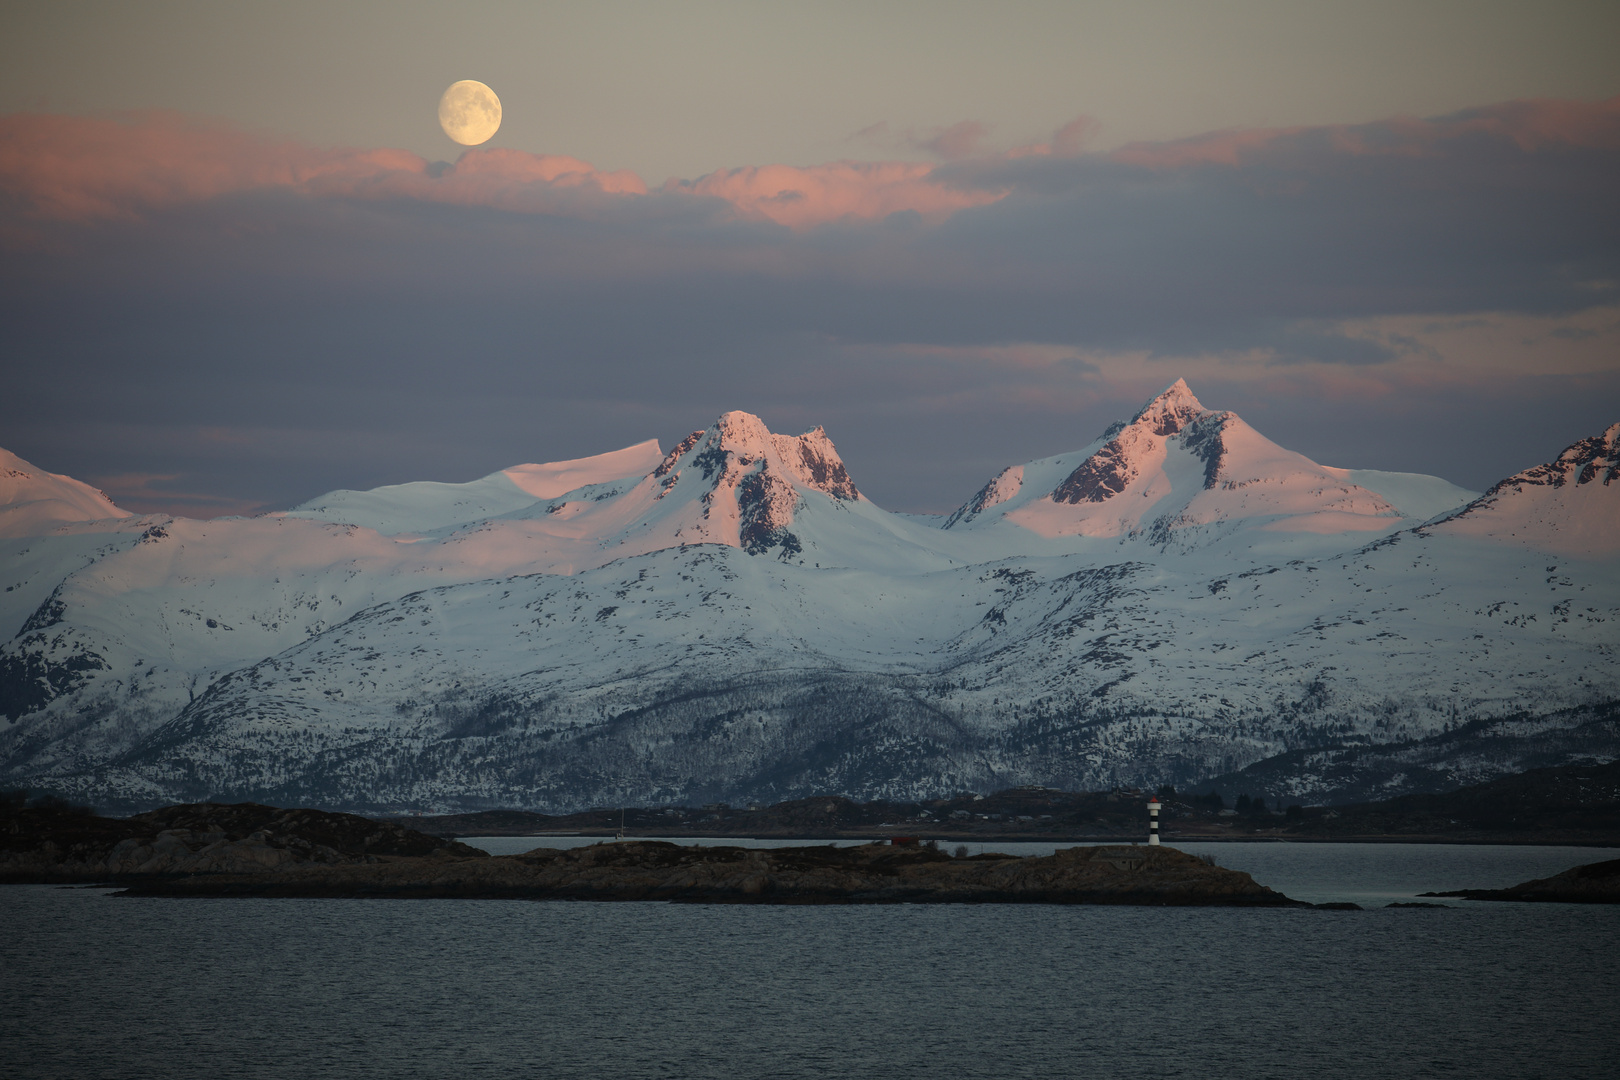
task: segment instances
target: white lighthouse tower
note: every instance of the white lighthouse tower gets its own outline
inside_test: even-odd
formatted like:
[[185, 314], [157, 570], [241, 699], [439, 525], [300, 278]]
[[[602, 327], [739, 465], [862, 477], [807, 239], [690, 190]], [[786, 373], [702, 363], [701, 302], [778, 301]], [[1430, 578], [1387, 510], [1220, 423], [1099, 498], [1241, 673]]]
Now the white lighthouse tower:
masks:
[[1156, 796], [1150, 799], [1147, 806], [1150, 818], [1150, 830], [1148, 842], [1150, 846], [1160, 846], [1159, 817], [1161, 805]]

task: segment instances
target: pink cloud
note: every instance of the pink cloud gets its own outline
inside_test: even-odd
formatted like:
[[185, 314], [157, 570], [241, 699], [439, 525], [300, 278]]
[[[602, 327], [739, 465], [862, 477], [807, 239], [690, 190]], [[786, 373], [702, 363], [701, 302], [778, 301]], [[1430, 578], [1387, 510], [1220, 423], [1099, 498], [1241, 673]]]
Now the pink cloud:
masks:
[[[0, 117], [0, 192], [19, 200], [41, 217], [78, 221], [132, 217], [151, 210], [252, 190], [283, 189], [314, 197], [408, 199], [485, 206], [516, 212], [563, 213], [589, 218], [601, 209], [600, 198], [646, 196], [649, 190], [639, 176], [629, 171], [603, 171], [575, 158], [485, 147], [464, 152], [450, 170], [436, 174], [425, 159], [405, 151], [314, 147], [256, 136], [230, 127], [171, 114], [149, 113], [114, 118], [18, 114]], [[955, 188], [933, 177], [929, 163], [835, 163], [805, 168], [779, 165], [723, 170], [690, 182], [666, 183], [662, 195], [695, 195], [726, 200], [743, 219], [772, 221], [798, 229], [846, 219], [867, 220], [909, 210], [934, 220], [1002, 197], [999, 192]]]
[[939, 220], [965, 208], [997, 201], [1005, 192], [961, 188], [948, 185], [935, 177], [935, 167], [927, 163], [844, 161], [809, 167], [778, 165], [721, 170], [689, 182], [671, 181], [665, 189], [725, 199], [744, 219], [769, 220], [797, 230], [840, 220], [872, 220], [903, 211], [915, 211], [927, 219]]
[[[994, 154], [980, 152], [986, 128], [967, 120], [920, 140], [908, 135], [905, 142], [966, 164], [842, 161], [812, 166], [765, 165], [720, 170], [690, 181], [670, 181], [652, 194], [634, 172], [600, 170], [577, 158], [484, 147], [465, 151], [450, 170], [435, 169], [422, 157], [402, 150], [310, 147], [168, 112], [116, 116], [0, 115], [0, 195], [26, 210], [0, 229], [0, 237], [13, 249], [31, 241], [15, 226], [28, 215], [72, 221], [130, 218], [149, 211], [255, 190], [284, 190], [313, 198], [396, 199], [484, 206], [513, 212], [598, 217], [626, 199], [699, 197], [722, 200], [743, 220], [770, 221], [799, 231], [830, 223], [879, 220], [897, 212], [915, 212], [931, 222], [1004, 198], [1015, 182], [984, 168], [1023, 157], [1081, 157], [1098, 124], [1083, 116], [1059, 129], [1049, 141]], [[1136, 143], [1098, 157], [1152, 169], [1242, 165], [1293, 152], [1301, 138], [1343, 155], [1421, 156], [1441, 152], [1446, 143], [1481, 137], [1512, 142], [1527, 152], [1549, 147], [1620, 148], [1620, 97], [1600, 102], [1512, 101], [1434, 119], [1399, 118], [1372, 124], [1229, 131], [1162, 143]], [[880, 137], [888, 129], [877, 124], [861, 136]]]
[[263, 189], [286, 189], [313, 196], [404, 198], [486, 205], [517, 210], [545, 210], [543, 195], [570, 188], [609, 194], [645, 194], [645, 184], [630, 172], [602, 172], [575, 158], [482, 148], [464, 153], [451, 172], [435, 177], [425, 159], [406, 151], [387, 149], [316, 148], [284, 140], [265, 139], [227, 126], [166, 113], [145, 114], [90, 117], [22, 114], [0, 117], [0, 192], [20, 199], [42, 216], [77, 221], [125, 217], [166, 206], [196, 202], [235, 192]]

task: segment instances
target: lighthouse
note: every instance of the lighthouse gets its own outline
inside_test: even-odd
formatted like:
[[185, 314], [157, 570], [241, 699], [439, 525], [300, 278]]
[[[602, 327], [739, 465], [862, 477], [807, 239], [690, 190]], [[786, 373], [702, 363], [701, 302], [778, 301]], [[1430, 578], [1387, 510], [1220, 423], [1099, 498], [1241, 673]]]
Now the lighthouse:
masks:
[[1160, 846], [1159, 817], [1161, 805], [1156, 796], [1149, 799], [1148, 810], [1150, 818], [1150, 830], [1148, 842], [1150, 846]]

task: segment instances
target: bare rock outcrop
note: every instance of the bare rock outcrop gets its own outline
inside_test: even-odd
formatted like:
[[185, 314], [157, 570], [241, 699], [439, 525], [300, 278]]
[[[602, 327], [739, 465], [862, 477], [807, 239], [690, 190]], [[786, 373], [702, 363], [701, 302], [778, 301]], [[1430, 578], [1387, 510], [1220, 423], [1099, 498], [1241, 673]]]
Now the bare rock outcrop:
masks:
[[1257, 906], [1305, 906], [1257, 883], [1246, 873], [1224, 869], [1168, 847], [1075, 847], [1042, 858], [990, 854], [958, 859], [929, 848], [878, 844], [761, 849], [692, 847], [653, 841], [630, 841], [563, 850], [541, 848], [519, 856], [480, 859], [395, 859], [335, 865], [308, 864], [257, 873], [225, 873], [141, 881], [130, 889], [131, 895], [202, 896], [438, 897], [800, 904], [927, 903], [1022, 903]]
[[386, 858], [487, 858], [483, 852], [459, 843], [357, 816], [306, 809], [284, 809], [251, 803], [229, 804], [202, 803], [170, 806], [125, 819], [101, 818], [73, 808], [43, 807], [11, 810], [0, 823], [0, 882], [103, 882], [158, 875], [249, 874], [308, 865], [336, 865], [373, 862]]
[[1435, 897], [1457, 897], [1473, 900], [1620, 904], [1620, 859], [1577, 866], [1552, 877], [1524, 882], [1505, 889], [1477, 890], [1460, 890], [1420, 894]]

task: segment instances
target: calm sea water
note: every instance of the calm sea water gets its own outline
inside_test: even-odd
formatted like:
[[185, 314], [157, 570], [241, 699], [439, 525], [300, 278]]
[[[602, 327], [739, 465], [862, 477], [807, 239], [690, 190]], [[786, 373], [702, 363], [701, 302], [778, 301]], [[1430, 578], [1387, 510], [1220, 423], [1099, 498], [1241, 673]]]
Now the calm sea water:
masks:
[[[1615, 1077], [1620, 1070], [1620, 907], [1487, 904], [1349, 912], [1015, 906], [759, 907], [477, 901], [171, 900], [114, 898], [99, 890], [14, 886], [0, 889], [0, 1077], [389, 1077], [816, 1077], [946, 1078], [967, 1077]], [[1503, 885], [1619, 854], [1608, 850], [1357, 845], [1187, 844], [1298, 898], [1379, 903], [1430, 888]]]

